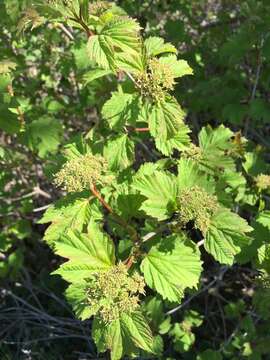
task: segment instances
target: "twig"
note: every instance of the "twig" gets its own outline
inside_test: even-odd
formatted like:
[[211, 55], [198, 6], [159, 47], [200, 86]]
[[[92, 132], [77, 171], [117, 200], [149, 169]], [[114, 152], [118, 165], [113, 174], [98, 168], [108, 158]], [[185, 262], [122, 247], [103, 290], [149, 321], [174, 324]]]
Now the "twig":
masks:
[[166, 230], [171, 226], [176, 225], [177, 223], [176, 221], [172, 221], [172, 222], [165, 224], [161, 226], [157, 229], [154, 231], [148, 233], [141, 238], [142, 242], [145, 242], [153, 238], [153, 237]]
[[134, 131], [139, 132], [149, 132], [149, 128], [147, 127], [145, 128], [134, 128]]
[[208, 290], [209, 289], [215, 284], [220, 282], [223, 278], [229, 267], [225, 266], [223, 267], [222, 267], [218, 276], [202, 289], [193, 295], [184, 302], [178, 306], [168, 311], [165, 315], [170, 315], [174, 313], [183, 308], [191, 302], [192, 300]]
[[39, 212], [43, 211], [47, 209], [52, 205], [50, 204], [46, 205], [45, 205], [41, 207], [37, 208], [36, 207], [33, 211], [35, 214], [35, 212]]
[[196, 245], [198, 248], [204, 245], [205, 239], [203, 239], [199, 241]]
[[69, 39], [73, 41], [74, 39], [74, 37], [70, 31], [61, 23], [58, 25], [61, 30], [66, 34]]
[[124, 219], [113, 211], [109, 204], [108, 204], [99, 192], [94, 184], [90, 185], [90, 189], [93, 195], [98, 199], [105, 209], [107, 209], [111, 215], [113, 220], [117, 223], [125, 228], [129, 234], [131, 239], [136, 247], [139, 245], [140, 241], [138, 234], [135, 228], [127, 223], [125, 219]]
[[48, 199], [51, 199], [51, 195], [40, 188], [38, 184], [35, 188], [34, 186], [34, 190], [35, 194], [42, 196]]
[[44, 342], [60, 339], [67, 338], [77, 338], [86, 340], [87, 338], [87, 337], [80, 335], [73, 334], [71, 335], [59, 335], [49, 337], [39, 338], [34, 340], [24, 341], [3, 341], [4, 344], [8, 344], [13, 345], [18, 344], [22, 344], [27, 345], [25, 344], [30, 344], [43, 341]]
[[[254, 100], [256, 93], [258, 85], [262, 66], [261, 55], [261, 49], [264, 43], [264, 37], [262, 36], [260, 47], [257, 50], [257, 66], [254, 84], [252, 88], [251, 96], [249, 102], [250, 103]], [[248, 116], [245, 123], [243, 134], [244, 134], [244, 137], [247, 137], [250, 120], [250, 119]]]
[[100, 202], [103, 206], [105, 208], [111, 213], [113, 213], [113, 211], [109, 204], [106, 202], [99, 192], [94, 184], [90, 186], [90, 189], [92, 193]]

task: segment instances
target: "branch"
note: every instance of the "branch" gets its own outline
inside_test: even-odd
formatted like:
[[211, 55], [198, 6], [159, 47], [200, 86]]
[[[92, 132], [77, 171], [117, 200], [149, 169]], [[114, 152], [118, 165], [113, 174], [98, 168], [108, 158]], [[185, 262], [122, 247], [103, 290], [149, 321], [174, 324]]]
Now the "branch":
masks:
[[100, 202], [103, 206], [105, 208], [111, 213], [113, 213], [113, 211], [109, 204], [107, 204], [107, 202], [103, 199], [102, 195], [97, 191], [99, 190], [97, 190], [95, 185], [91, 185], [90, 188], [90, 189], [92, 193]]
[[184, 302], [178, 306], [168, 311], [165, 315], [170, 315], [176, 312], [184, 307], [189, 304], [192, 300], [208, 290], [209, 289], [215, 284], [221, 282], [225, 274], [228, 271], [229, 267], [227, 266], [225, 266], [220, 269], [220, 273], [207, 285], [199, 291], [193, 295]]
[[90, 189], [93, 195], [97, 198], [104, 208], [108, 210], [111, 215], [113, 220], [118, 224], [122, 226], [126, 229], [129, 234], [131, 239], [136, 247], [137, 246], [138, 246], [141, 241], [135, 228], [127, 223], [127, 221], [117, 214], [113, 212], [112, 208], [111, 207], [105, 200], [102, 196], [97, 189], [95, 185], [90, 185]]
[[[255, 79], [254, 84], [252, 88], [251, 96], [249, 102], [249, 104], [254, 100], [256, 93], [258, 85], [261, 72], [262, 65], [261, 56], [261, 49], [264, 43], [264, 38], [262, 35], [262, 37], [259, 49], [257, 46], [257, 66]], [[243, 133], [244, 137], [247, 137], [249, 124], [250, 123], [250, 119], [251, 118], [247, 117], [245, 124]]]
[[61, 30], [66, 34], [69, 39], [73, 41], [74, 40], [74, 36], [73, 35], [64, 25], [60, 23], [59, 25], [58, 25]]

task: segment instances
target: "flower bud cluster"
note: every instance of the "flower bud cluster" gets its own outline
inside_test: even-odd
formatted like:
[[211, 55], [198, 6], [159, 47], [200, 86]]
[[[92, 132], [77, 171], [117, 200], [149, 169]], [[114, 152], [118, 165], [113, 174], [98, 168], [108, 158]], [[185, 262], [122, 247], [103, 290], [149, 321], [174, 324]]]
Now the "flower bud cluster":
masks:
[[54, 6], [60, 5], [69, 7], [69, 6], [73, 5], [73, 1], [71, 0], [48, 0], [48, 3], [52, 5], [56, 5]]
[[92, 309], [105, 323], [109, 323], [120, 318], [121, 313], [131, 314], [139, 307], [139, 294], [144, 294], [144, 289], [145, 285], [143, 277], [141, 277], [137, 272], [129, 276], [127, 267], [122, 263], [120, 263], [109, 270], [96, 273], [93, 276], [90, 280], [89, 286], [87, 290], [87, 300]]
[[107, 10], [111, 7], [111, 4], [109, 2], [105, 1], [94, 1], [89, 4], [89, 14], [91, 15], [98, 16], [102, 15], [103, 12]]
[[147, 71], [136, 76], [136, 86], [140, 89], [142, 96], [153, 99], [153, 100], [158, 101], [165, 99], [165, 92], [173, 89], [175, 83], [173, 73], [170, 67], [166, 64], [161, 63], [157, 58], [152, 58], [149, 62]]
[[61, 170], [55, 175], [54, 183], [58, 186], [62, 187], [68, 192], [79, 192], [89, 188], [91, 186], [97, 184], [104, 185], [102, 186], [108, 185], [112, 182], [113, 178], [111, 175], [108, 175], [108, 166], [106, 160], [102, 156], [98, 155], [86, 154], [75, 158], [65, 163]]
[[265, 190], [269, 188], [270, 188], [270, 175], [261, 174], [257, 176], [255, 180], [256, 182], [256, 186], [261, 190]]
[[203, 156], [203, 152], [201, 148], [193, 144], [192, 143], [189, 147], [184, 150], [183, 155], [187, 157], [188, 158], [194, 159], [195, 161], [199, 161], [201, 160]]
[[189, 221], [194, 221], [194, 226], [198, 229], [204, 234], [206, 233], [209, 227], [210, 223], [212, 217], [219, 207], [216, 196], [210, 194], [205, 190], [198, 186], [192, 186], [194, 187], [183, 189], [178, 198], [178, 208], [180, 219], [181, 224], [186, 225]]

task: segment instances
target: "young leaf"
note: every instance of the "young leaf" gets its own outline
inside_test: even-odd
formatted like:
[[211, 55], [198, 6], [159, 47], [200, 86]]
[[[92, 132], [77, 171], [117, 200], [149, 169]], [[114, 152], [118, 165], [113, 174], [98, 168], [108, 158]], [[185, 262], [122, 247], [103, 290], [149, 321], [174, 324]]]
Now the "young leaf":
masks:
[[162, 154], [166, 156], [171, 155], [174, 149], [176, 149], [180, 151], [182, 151], [187, 148], [190, 144], [191, 140], [188, 134], [190, 133], [190, 129], [184, 124], [182, 124], [180, 128], [174, 137], [169, 139], [165, 142], [162, 138], [156, 137], [155, 139], [155, 143], [157, 148]]
[[258, 216], [256, 220], [257, 222], [265, 227], [269, 230], [270, 230], [270, 211], [268, 210], [264, 210], [266, 211], [261, 212]]
[[177, 53], [177, 49], [173, 45], [169, 43], [165, 43], [163, 38], [157, 37], [149, 37], [144, 41], [144, 45], [146, 50], [146, 55], [147, 53], [148, 57], [162, 55], [160, 54], [169, 53]]
[[57, 150], [59, 144], [62, 137], [63, 132], [63, 128], [61, 124], [58, 120], [46, 116], [34, 121], [26, 126], [26, 130], [24, 134], [24, 139], [27, 144], [31, 150], [37, 150], [40, 157], [45, 157], [49, 153], [51, 153]]
[[111, 75], [112, 73], [112, 71], [111, 70], [101, 69], [91, 69], [83, 75], [83, 80], [85, 85], [86, 85], [95, 80], [105, 76], [107, 75]]
[[213, 193], [215, 189], [215, 185], [213, 179], [201, 172], [197, 163], [191, 159], [181, 158], [179, 162], [178, 169], [178, 184], [179, 190], [192, 187], [197, 186], [204, 188], [207, 192], [212, 193]]
[[153, 246], [142, 262], [141, 269], [144, 275], [147, 285], [158, 292], [166, 300], [179, 302], [183, 296], [185, 288], [190, 287], [188, 288], [196, 287], [198, 284], [202, 268], [199, 254], [191, 247], [186, 244], [182, 237], [178, 235], [172, 235], [163, 239], [159, 245]]
[[90, 37], [88, 41], [87, 48], [88, 54], [91, 60], [96, 61], [97, 65], [106, 70], [111, 70], [115, 71], [115, 61], [113, 47], [110, 41], [106, 36], [102, 35], [95, 35]]
[[157, 218], [159, 220], [164, 220], [168, 218], [172, 215], [177, 194], [177, 188], [175, 178], [173, 175], [162, 171], [156, 171], [149, 175], [144, 175], [136, 177], [134, 183], [133, 181], [132, 187], [137, 190], [148, 199], [143, 202], [143, 204], [140, 209], [145, 211], [147, 215]]
[[205, 245], [205, 249], [218, 261], [223, 264], [227, 264], [232, 265], [234, 261], [234, 257], [241, 251], [241, 248], [249, 244], [252, 240], [245, 234], [253, 230], [247, 223], [247, 222], [238, 215], [225, 208], [221, 208], [213, 217], [209, 228], [206, 234]]
[[135, 159], [135, 155], [134, 142], [129, 138], [127, 134], [122, 134], [115, 137], [109, 138], [109, 140], [105, 146], [104, 151], [104, 156], [108, 162], [109, 168], [113, 171], [122, 170], [128, 167], [133, 163]]
[[65, 292], [66, 297], [76, 315], [79, 319], [84, 320], [88, 319], [92, 316], [94, 312], [93, 311], [87, 303], [86, 292], [86, 282], [82, 280], [77, 279], [78, 281], [79, 282], [69, 285], [69, 286]]
[[123, 130], [123, 127], [127, 124], [135, 124], [138, 116], [138, 99], [133, 96], [133, 95], [120, 92], [114, 92], [111, 97], [104, 105], [102, 109], [102, 115], [108, 122], [110, 127], [115, 130]]
[[100, 33], [110, 38], [112, 43], [115, 48], [119, 48], [127, 53], [136, 53], [140, 48], [140, 40], [139, 35], [140, 27], [137, 21], [131, 18], [125, 17], [121, 17], [123, 18], [114, 19], [106, 24]]
[[135, 346], [148, 352], [153, 352], [153, 337], [150, 329], [147, 323], [145, 318], [141, 312], [138, 311], [130, 315], [122, 314], [121, 319], [121, 325], [126, 336], [126, 337], [131, 339]]
[[109, 22], [107, 22], [98, 35], [90, 36], [88, 42], [87, 49], [88, 47], [88, 53], [91, 59], [95, 61], [101, 68], [107, 69], [116, 70], [116, 55], [117, 51], [124, 51], [128, 54], [137, 54], [140, 50], [140, 43], [139, 32], [140, 28], [138, 24], [135, 20], [128, 18], [117, 18], [119, 19], [114, 19]]
[[73, 230], [82, 231], [84, 226], [90, 221], [90, 218], [101, 219], [101, 214], [98, 209], [96, 201], [90, 200], [88, 194], [84, 195], [80, 194], [80, 196], [74, 194], [66, 196], [65, 198], [59, 200], [52, 206], [48, 208], [41, 220], [39, 220], [39, 223], [44, 224], [50, 222], [52, 223], [47, 229], [45, 233], [44, 240], [48, 242], [49, 245], [53, 246], [54, 242], [59, 240], [62, 235], [66, 234], [68, 230]]
[[105, 326], [103, 322], [95, 318], [92, 330], [92, 334], [99, 351], [103, 352], [107, 349], [109, 349], [111, 353], [111, 359], [117, 360], [121, 359], [125, 355], [130, 355], [136, 348], [136, 347], [146, 351], [149, 353], [153, 352], [153, 337], [150, 328], [141, 312], [138, 311], [130, 315], [122, 314], [121, 318]]
[[70, 260], [60, 266], [60, 268], [53, 273], [56, 274], [60, 274], [66, 281], [75, 282], [88, 277], [94, 272], [109, 269], [115, 262], [114, 245], [111, 239], [101, 231], [98, 225], [92, 221], [88, 227], [88, 234], [81, 234], [78, 232], [69, 232], [67, 236], [62, 236], [60, 241], [57, 241], [54, 246], [56, 254], [68, 259]]
[[[121, 330], [121, 322], [119, 318], [118, 320], [116, 320], [110, 324], [109, 325], [106, 331], [106, 340], [105, 338], [107, 348], [110, 349], [111, 355], [111, 360], [117, 360], [122, 358], [124, 350], [123, 348], [124, 346], [123, 341], [124, 343], [124, 336], [125, 336]], [[104, 328], [104, 323], [103, 326]]]
[[192, 69], [187, 62], [188, 61], [182, 60], [177, 60], [177, 58], [175, 55], [172, 55], [168, 56], [160, 58], [160, 62], [169, 66], [172, 72], [174, 77], [177, 78], [182, 77], [186, 75], [191, 75], [193, 74], [193, 70]]
[[235, 145], [233, 144], [232, 139], [233, 134], [231, 130], [227, 128], [222, 125], [215, 129], [208, 125], [201, 130], [199, 134], [199, 144], [202, 151], [202, 158], [200, 161], [201, 164], [207, 168], [205, 169], [211, 169], [220, 171], [220, 169], [234, 170], [235, 166], [233, 158], [228, 153], [228, 151], [232, 151], [235, 149]]
[[168, 95], [166, 98], [158, 103], [154, 104], [148, 108], [148, 116], [150, 132], [153, 137], [156, 137], [165, 142], [169, 139], [173, 138], [181, 129], [183, 122], [185, 114], [184, 112], [174, 98]]

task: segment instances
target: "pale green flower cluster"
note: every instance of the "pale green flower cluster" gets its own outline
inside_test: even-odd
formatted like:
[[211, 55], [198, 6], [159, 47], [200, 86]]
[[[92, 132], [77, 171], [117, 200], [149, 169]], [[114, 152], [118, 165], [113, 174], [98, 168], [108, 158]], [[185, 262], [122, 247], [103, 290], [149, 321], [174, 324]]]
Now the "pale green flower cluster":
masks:
[[89, 11], [90, 15], [99, 16], [105, 11], [109, 9], [112, 5], [107, 1], [95, 1], [89, 4]]
[[136, 82], [137, 87], [140, 89], [142, 96], [146, 97], [151, 98], [157, 101], [163, 100], [165, 97], [165, 92], [169, 90], [173, 90], [175, 82], [174, 81], [174, 77], [170, 67], [166, 64], [161, 63], [158, 59], [154, 58], [149, 61], [148, 71], [137, 75]]
[[200, 161], [202, 159], [203, 155], [202, 149], [199, 147], [193, 144], [192, 144], [184, 150], [183, 155], [188, 158], [190, 158], [196, 161]]
[[106, 161], [102, 156], [98, 155], [86, 154], [75, 158], [65, 163], [61, 170], [55, 175], [54, 183], [58, 186], [64, 188], [68, 192], [79, 192], [88, 189], [93, 185], [99, 184], [103, 186], [108, 185], [112, 182], [113, 178], [111, 175], [108, 175], [108, 165]]
[[178, 199], [178, 209], [180, 217], [180, 222], [184, 225], [191, 221], [194, 221], [194, 226], [198, 229], [204, 234], [206, 233], [209, 227], [211, 219], [214, 214], [218, 209], [219, 205], [215, 196], [210, 194], [204, 189], [198, 186], [194, 186], [182, 190]]
[[69, 6], [73, 5], [73, 0], [48, 0], [48, 3], [52, 5], [59, 6], [57, 5], [65, 6], [69, 7]]
[[109, 270], [95, 273], [90, 281], [88, 290], [87, 291], [87, 300], [92, 311], [106, 323], [109, 323], [119, 318], [122, 313], [129, 314], [133, 313], [139, 307], [139, 294], [144, 294], [144, 289], [145, 285], [143, 277], [141, 277], [137, 272], [129, 276], [127, 267], [122, 263], [120, 263]]
[[270, 175], [261, 174], [257, 176], [255, 180], [256, 180], [256, 185], [259, 189], [264, 190], [268, 189], [269, 187], [270, 189]]

